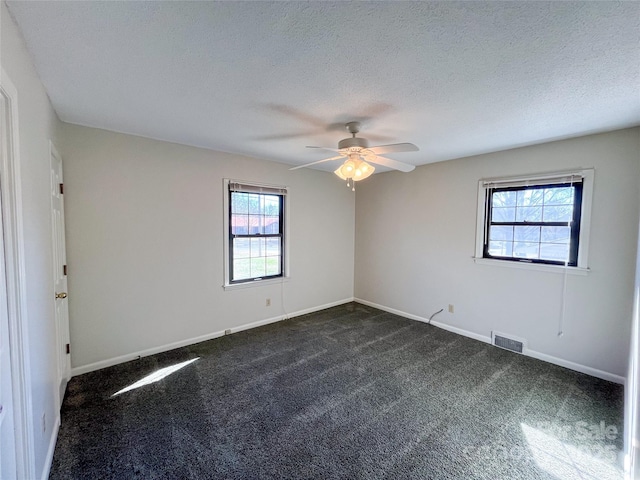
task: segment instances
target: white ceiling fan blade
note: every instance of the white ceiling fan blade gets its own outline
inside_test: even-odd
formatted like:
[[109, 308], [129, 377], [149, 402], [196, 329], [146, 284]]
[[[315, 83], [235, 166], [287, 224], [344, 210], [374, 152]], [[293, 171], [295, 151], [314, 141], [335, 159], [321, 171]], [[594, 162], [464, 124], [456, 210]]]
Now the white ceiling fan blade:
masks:
[[289, 170], [295, 170], [326, 162], [346, 157], [344, 155], [340, 155], [338, 156], [332, 157], [302, 165], [290, 168]]
[[411, 143], [397, 143], [399, 144], [394, 144], [375, 146], [367, 149], [376, 154], [384, 154], [398, 152], [405, 152], [418, 151], [419, 149], [417, 146]]
[[365, 161], [387, 167], [404, 172], [409, 172], [415, 169], [415, 166], [410, 164], [400, 162], [384, 157], [379, 156], [367, 156]]
[[333, 152], [339, 152], [339, 150], [337, 149], [324, 147], [312, 146], [307, 146], [306, 148], [316, 149], [328, 151]]

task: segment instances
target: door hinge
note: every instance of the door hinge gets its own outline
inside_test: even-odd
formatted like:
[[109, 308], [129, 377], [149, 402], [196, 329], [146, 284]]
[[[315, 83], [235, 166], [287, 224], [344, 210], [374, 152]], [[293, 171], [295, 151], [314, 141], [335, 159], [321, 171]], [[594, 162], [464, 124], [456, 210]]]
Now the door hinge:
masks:
[[64, 194], [64, 186], [61, 182], [59, 185], [60, 194]]
[[63, 265], [63, 275], [66, 276], [67, 276], [67, 265]]
[[70, 345], [68, 342], [66, 345], [66, 354], [70, 354]]

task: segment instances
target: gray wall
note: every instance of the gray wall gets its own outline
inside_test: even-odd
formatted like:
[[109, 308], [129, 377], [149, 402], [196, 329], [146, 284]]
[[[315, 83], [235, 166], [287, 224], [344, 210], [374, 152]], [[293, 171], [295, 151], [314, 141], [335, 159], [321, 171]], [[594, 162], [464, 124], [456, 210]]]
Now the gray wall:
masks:
[[[425, 319], [442, 307], [446, 310], [434, 319], [473, 336], [487, 338], [493, 330], [525, 338], [533, 355], [594, 374], [621, 381], [627, 367], [638, 222], [639, 129], [635, 128], [422, 166], [407, 175], [397, 172], [375, 175], [358, 187], [356, 204], [356, 240], [355, 297]], [[595, 167], [595, 178], [589, 256], [590, 273], [586, 276], [568, 275], [564, 336], [557, 337], [564, 274], [474, 263], [478, 181], [482, 178], [540, 173], [577, 167]], [[447, 313], [447, 304], [454, 304], [454, 314]]]
[[[243, 325], [351, 299], [353, 295], [354, 195], [333, 174], [306, 169], [291, 172], [286, 165], [89, 128], [64, 124], [61, 151], [64, 163], [72, 355], [74, 373], [125, 360], [133, 356]], [[290, 258], [290, 279], [280, 284], [260, 285], [224, 291], [223, 216], [223, 178], [287, 186], [289, 190]], [[271, 299], [271, 307], [265, 307], [267, 297]]]

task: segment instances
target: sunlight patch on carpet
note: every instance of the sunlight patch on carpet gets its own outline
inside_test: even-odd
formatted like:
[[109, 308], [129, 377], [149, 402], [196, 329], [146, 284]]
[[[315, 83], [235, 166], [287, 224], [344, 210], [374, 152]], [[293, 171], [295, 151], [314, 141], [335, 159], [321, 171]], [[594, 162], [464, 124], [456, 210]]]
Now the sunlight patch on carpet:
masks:
[[[531, 455], [538, 466], [559, 480], [587, 479], [600, 480], [621, 480], [622, 472], [616, 465], [616, 447], [611, 443], [607, 443], [607, 440], [611, 440], [612, 430], [602, 432], [602, 438], [595, 436], [596, 426], [581, 426], [579, 421], [576, 427], [568, 427], [560, 432], [543, 428], [537, 428], [521, 423], [521, 428], [525, 436]], [[591, 440], [576, 447], [568, 442], [569, 439], [582, 440]]]
[[193, 359], [170, 366], [158, 370], [148, 375], [134, 383], [113, 394], [112, 397], [114, 397], [132, 390], [157, 382], [176, 372], [199, 359], [199, 357]]

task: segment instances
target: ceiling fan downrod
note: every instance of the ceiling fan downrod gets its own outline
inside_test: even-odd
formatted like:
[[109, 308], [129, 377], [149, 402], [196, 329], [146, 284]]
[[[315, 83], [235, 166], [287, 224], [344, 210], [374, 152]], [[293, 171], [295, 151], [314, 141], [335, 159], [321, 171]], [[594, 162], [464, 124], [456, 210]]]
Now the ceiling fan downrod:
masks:
[[360, 137], [356, 137], [356, 135], [360, 130], [360, 122], [355, 121], [353, 122], [349, 122], [345, 124], [346, 129], [352, 134], [352, 137], [341, 140], [338, 144], [338, 149], [341, 150], [345, 149], [350, 150], [351, 148], [354, 153], [362, 150], [368, 148], [368, 140]]

